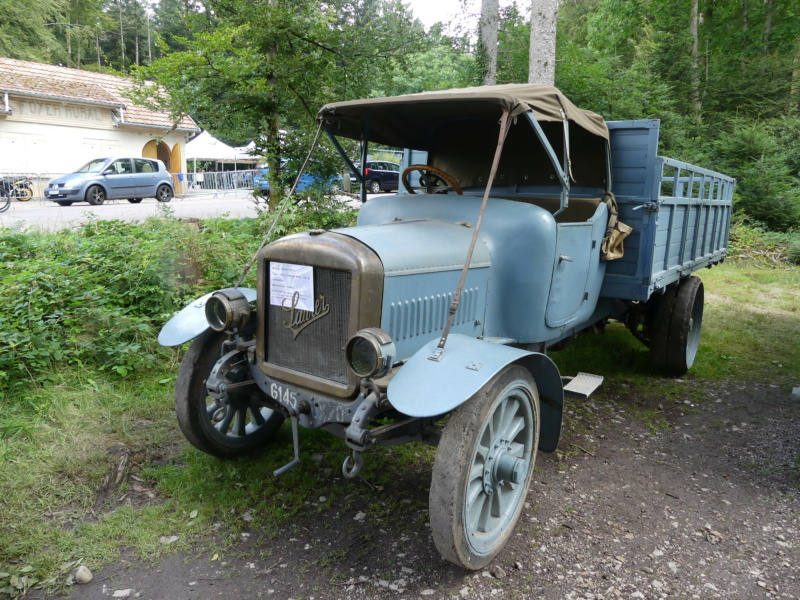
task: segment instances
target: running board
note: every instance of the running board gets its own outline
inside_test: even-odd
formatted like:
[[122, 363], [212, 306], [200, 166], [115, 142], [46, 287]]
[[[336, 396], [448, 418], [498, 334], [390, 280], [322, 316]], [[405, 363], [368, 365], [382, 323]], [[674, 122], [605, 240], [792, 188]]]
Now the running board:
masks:
[[587, 373], [579, 372], [577, 376], [573, 377], [562, 377], [563, 390], [567, 396], [575, 398], [587, 398], [604, 382], [604, 377]]

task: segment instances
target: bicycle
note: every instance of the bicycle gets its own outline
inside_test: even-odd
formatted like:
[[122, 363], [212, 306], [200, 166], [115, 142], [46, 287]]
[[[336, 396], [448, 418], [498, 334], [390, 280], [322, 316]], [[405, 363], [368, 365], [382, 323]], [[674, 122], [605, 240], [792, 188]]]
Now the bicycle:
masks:
[[9, 196], [23, 202], [29, 200], [33, 197], [32, 176], [24, 176], [19, 178], [14, 177], [10, 178], [3, 178], [1, 184], [3, 192], [7, 192]]

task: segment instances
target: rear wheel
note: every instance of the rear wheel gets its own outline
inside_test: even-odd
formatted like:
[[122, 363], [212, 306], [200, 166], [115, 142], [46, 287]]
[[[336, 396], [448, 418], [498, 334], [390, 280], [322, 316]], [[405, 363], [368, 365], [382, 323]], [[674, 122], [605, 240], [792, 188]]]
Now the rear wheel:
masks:
[[173, 191], [171, 187], [166, 184], [162, 184], [157, 188], [156, 195], [156, 199], [160, 202], [169, 202], [173, 197]]
[[[234, 457], [257, 449], [273, 437], [284, 421], [283, 415], [261, 405], [262, 392], [254, 383], [230, 389], [217, 400], [209, 395], [206, 383], [222, 354], [223, 343], [228, 336], [210, 329], [193, 340], [180, 365], [175, 391], [175, 405], [180, 428], [189, 442], [197, 448], [209, 454], [222, 458]], [[225, 383], [229, 386], [235, 383], [244, 383], [250, 381], [250, 374], [245, 355], [232, 358], [225, 371]]]
[[372, 180], [369, 184], [368, 188], [369, 192], [375, 194], [379, 193], [383, 190], [382, 189], [380, 181], [376, 180]]
[[651, 356], [654, 366], [676, 375], [684, 375], [694, 363], [698, 349], [703, 317], [704, 291], [702, 281], [697, 276], [691, 276], [672, 288], [662, 297], [656, 310], [651, 338]]
[[90, 187], [87, 191], [86, 196], [86, 200], [89, 204], [94, 205], [102, 205], [106, 198], [105, 192], [102, 187], [95, 185]]
[[10, 207], [10, 202], [11, 198], [7, 191], [3, 190], [4, 191], [0, 191], [0, 212], [6, 212]]
[[17, 189], [16, 194], [18, 200], [22, 202], [29, 201], [33, 195], [32, 190], [26, 186], [22, 186]]
[[135, 204], [141, 203], [143, 199], [141, 198], [130, 198], [126, 200], [130, 203]]
[[468, 401], [453, 411], [445, 427], [434, 463], [429, 502], [432, 535], [438, 550], [450, 562], [468, 569], [483, 568], [500, 552], [511, 535], [523, 508], [534, 466], [539, 436], [539, 404], [537, 388], [529, 372], [520, 366], [513, 365], [505, 368]]

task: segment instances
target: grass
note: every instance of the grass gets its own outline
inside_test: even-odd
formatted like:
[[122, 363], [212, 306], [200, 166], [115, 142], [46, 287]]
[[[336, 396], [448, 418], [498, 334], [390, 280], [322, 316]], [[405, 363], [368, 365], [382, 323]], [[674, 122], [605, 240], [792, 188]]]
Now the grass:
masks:
[[[123, 548], [146, 560], [189, 547], [210, 557], [231, 552], [243, 530], [253, 528], [270, 537], [307, 510], [344, 512], [364, 506], [377, 518], [417, 513], [421, 519], [407, 519], [408, 535], [425, 521], [427, 481], [435, 450], [418, 444], [375, 449], [366, 456], [362, 481], [345, 482], [339, 474], [347, 449], [342, 442], [321, 431], [301, 431], [302, 466], [275, 480], [269, 473], [291, 460], [291, 438], [288, 426], [256, 456], [223, 462], [190, 448], [178, 429], [172, 405], [172, 389], [179, 356], [177, 352], [149, 372], [137, 372], [122, 380], [87, 376], [83, 370], [70, 368], [53, 373], [54, 384], [26, 391], [25, 400], [12, 402], [0, 416], [0, 597], [18, 595], [33, 586], [56, 586], [65, 584], [78, 563], [94, 569], [116, 560]], [[597, 402], [617, 402], [652, 429], [664, 428], [663, 415], [654, 402], [702, 401], [701, 391], [685, 382], [730, 379], [768, 381], [789, 389], [800, 382], [800, 270], [767, 270], [744, 264], [728, 264], [699, 273], [704, 280], [707, 300], [702, 341], [695, 367], [684, 378], [674, 379], [652, 373], [647, 349], [618, 324], [611, 324], [603, 335], [585, 335], [564, 351], [552, 355], [565, 375], [587, 370], [608, 378]], [[374, 495], [385, 488], [409, 493]], [[565, 458], [581, 450], [562, 447]], [[165, 545], [163, 537], [177, 536], [177, 541]], [[575, 404], [577, 421], [582, 414]]]

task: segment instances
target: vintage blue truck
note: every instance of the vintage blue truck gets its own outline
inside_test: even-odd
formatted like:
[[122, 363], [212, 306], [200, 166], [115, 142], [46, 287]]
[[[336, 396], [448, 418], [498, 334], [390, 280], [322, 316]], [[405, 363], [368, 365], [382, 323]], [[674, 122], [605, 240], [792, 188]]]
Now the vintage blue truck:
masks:
[[435, 544], [445, 559], [469, 569], [483, 568], [503, 549], [523, 508], [538, 450], [555, 451], [561, 431], [565, 395], [588, 396], [603, 378], [586, 374], [564, 379], [547, 353], [586, 331], [600, 332], [610, 319], [622, 322], [651, 349], [655, 368], [680, 375], [692, 366], [698, 347], [703, 311], [703, 285], [692, 272], [725, 259], [735, 180], [723, 175], [657, 155], [659, 121], [606, 122], [597, 115], [577, 108], [553, 86], [501, 85], [334, 103], [322, 107], [317, 119], [355, 174], [355, 166], [338, 141], [342, 136], [361, 142], [360, 165], [367, 164], [369, 143], [405, 149], [401, 191], [364, 202], [355, 227], [290, 235], [264, 246], [257, 256], [257, 289], [235, 287], [214, 291], [181, 310], [162, 330], [159, 340], [167, 346], [191, 342], [180, 367], [174, 395], [180, 428], [193, 446], [218, 457], [236, 456], [259, 447], [272, 438], [286, 418], [292, 421], [294, 459], [275, 474], [299, 464], [299, 427], [324, 429], [343, 439], [352, 452], [341, 467], [346, 478], [357, 476], [369, 447], [414, 442], [437, 446], [430, 490], [430, 525]]

